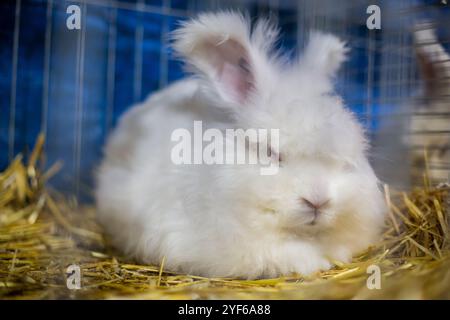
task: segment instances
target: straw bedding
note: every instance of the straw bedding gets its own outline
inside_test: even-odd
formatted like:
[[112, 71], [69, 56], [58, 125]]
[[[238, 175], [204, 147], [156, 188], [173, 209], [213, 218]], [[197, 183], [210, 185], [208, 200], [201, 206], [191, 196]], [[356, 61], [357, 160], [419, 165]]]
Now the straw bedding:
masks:
[[[91, 207], [78, 205], [74, 199], [49, 191], [45, 186], [45, 181], [58, 170], [55, 166], [45, 172], [38, 170], [44, 137], [40, 136], [34, 150], [25, 164], [20, 154], [0, 176], [0, 299], [94, 299], [117, 298], [168, 299], [356, 299], [376, 298], [450, 299], [450, 250], [448, 233], [449, 185], [431, 186], [425, 174], [423, 185], [407, 193], [390, 191], [384, 187], [389, 207], [383, 239], [377, 244], [354, 258], [351, 263], [345, 265], [336, 260], [334, 269], [307, 277], [296, 275], [281, 278], [255, 280], [215, 279], [166, 272], [163, 260], [159, 266], [139, 265], [115, 252], [109, 248], [95, 219], [95, 210]], [[67, 266], [77, 264], [81, 271], [81, 290], [71, 290], [67, 288]], [[369, 276], [368, 268], [372, 264], [381, 268], [381, 289], [369, 290], [366, 284]]]

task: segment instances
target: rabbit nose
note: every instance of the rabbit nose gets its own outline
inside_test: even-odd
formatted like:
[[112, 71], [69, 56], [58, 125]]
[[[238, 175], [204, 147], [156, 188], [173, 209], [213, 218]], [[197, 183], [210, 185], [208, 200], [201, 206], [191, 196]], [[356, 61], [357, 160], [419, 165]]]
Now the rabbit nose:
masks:
[[301, 197], [300, 200], [310, 208], [315, 210], [316, 211], [322, 208], [327, 205], [330, 201], [330, 199], [322, 200], [316, 201], [318, 200], [312, 200]]

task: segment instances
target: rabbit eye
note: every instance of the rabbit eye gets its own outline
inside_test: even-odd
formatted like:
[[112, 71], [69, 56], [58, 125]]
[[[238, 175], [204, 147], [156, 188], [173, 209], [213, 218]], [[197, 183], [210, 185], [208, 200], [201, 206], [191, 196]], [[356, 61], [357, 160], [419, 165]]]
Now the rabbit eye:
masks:
[[278, 158], [278, 162], [281, 163], [283, 161], [283, 157], [282, 157], [281, 153], [279, 153], [275, 152], [271, 147], [268, 152], [269, 153], [268, 156], [272, 158]]
[[276, 152], [274, 148], [270, 147], [262, 148], [261, 145], [257, 144], [257, 149], [254, 150], [257, 150], [258, 154], [261, 154], [258, 152], [262, 152], [266, 153], [269, 158], [273, 159], [277, 158], [279, 164], [283, 161], [284, 157], [278, 152]]
[[250, 72], [250, 66], [248, 62], [245, 58], [240, 58], [238, 64], [241, 69], [246, 73], [249, 74]]
[[280, 152], [278, 155], [278, 162], [281, 163], [282, 162], [284, 158], [282, 156]]

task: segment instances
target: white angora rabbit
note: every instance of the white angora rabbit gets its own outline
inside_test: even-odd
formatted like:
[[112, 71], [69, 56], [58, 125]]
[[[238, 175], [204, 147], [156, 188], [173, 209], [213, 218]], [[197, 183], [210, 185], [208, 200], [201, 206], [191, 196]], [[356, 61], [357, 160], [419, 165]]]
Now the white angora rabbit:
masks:
[[[182, 25], [174, 34], [174, 48], [194, 72], [193, 77], [180, 81], [157, 93], [125, 114], [107, 144], [104, 160], [99, 170], [96, 194], [100, 220], [116, 246], [143, 263], [159, 264], [165, 256], [165, 268], [172, 271], [207, 276], [250, 278], [271, 277], [293, 273], [307, 274], [330, 268], [333, 260], [348, 261], [354, 253], [365, 248], [376, 239], [384, 220], [385, 203], [375, 175], [367, 159], [367, 143], [362, 129], [353, 115], [333, 91], [332, 80], [347, 52], [343, 42], [333, 36], [316, 33], [312, 34], [307, 48], [298, 62], [290, 63], [273, 52], [273, 44], [277, 37], [277, 30], [261, 19], [252, 30], [247, 19], [236, 12], [206, 13]], [[267, 150], [267, 158], [280, 169], [274, 174], [261, 174], [262, 163], [250, 164], [224, 164], [200, 162], [178, 164], [173, 161], [174, 148], [180, 144], [174, 140], [174, 132], [182, 128], [194, 134], [194, 121], [202, 121], [202, 131], [215, 128], [216, 133], [239, 128], [236, 156], [253, 155], [260, 149]], [[277, 138], [261, 138], [257, 143], [251, 134], [241, 134], [246, 129], [279, 129], [279, 147], [268, 146]], [[202, 137], [209, 145], [224, 146], [223, 141]], [[198, 146], [193, 146], [192, 155], [198, 157]], [[226, 156], [235, 150], [226, 149]]]

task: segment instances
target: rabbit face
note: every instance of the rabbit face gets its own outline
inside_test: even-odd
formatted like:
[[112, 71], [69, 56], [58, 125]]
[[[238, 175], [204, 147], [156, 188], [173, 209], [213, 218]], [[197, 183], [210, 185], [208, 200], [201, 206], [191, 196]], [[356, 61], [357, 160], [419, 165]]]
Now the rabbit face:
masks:
[[[290, 95], [281, 93], [279, 103], [269, 103], [265, 106], [259, 105], [260, 112], [253, 112], [252, 117], [241, 117], [238, 122], [240, 126], [247, 128], [257, 127], [268, 128], [278, 128], [280, 133], [279, 147], [275, 155], [279, 169], [275, 175], [260, 175], [260, 166], [242, 165], [225, 167], [217, 172], [225, 187], [219, 191], [225, 202], [224, 206], [231, 202], [238, 207], [246, 208], [238, 211], [242, 214], [249, 213], [244, 219], [255, 228], [266, 230], [270, 229], [309, 236], [337, 229], [352, 230], [371, 221], [375, 225], [379, 223], [384, 203], [377, 184], [377, 179], [365, 157], [366, 143], [361, 129], [351, 114], [344, 109], [341, 101], [338, 97], [320, 94], [312, 95], [302, 90], [291, 91], [289, 102], [281, 103]], [[279, 95], [274, 91], [272, 102]], [[270, 150], [270, 142], [258, 141], [267, 145]]]
[[[246, 165], [228, 166], [214, 173], [225, 187], [219, 188], [220, 198], [224, 206], [234, 205], [246, 208], [238, 211], [241, 219], [245, 219], [256, 228], [274, 228], [307, 234], [338, 228], [352, 230], [366, 224], [382, 220], [383, 202], [376, 178], [366, 158], [367, 144], [362, 129], [352, 114], [344, 106], [341, 99], [333, 91], [333, 77], [345, 57], [347, 50], [342, 42], [333, 36], [316, 33], [311, 34], [309, 45], [296, 63], [288, 63], [270, 50], [278, 32], [266, 22], [259, 22], [251, 32], [246, 20], [238, 15], [227, 13], [204, 15], [193, 21], [187, 23], [175, 33], [175, 49], [203, 81], [203, 92], [210, 105], [228, 110], [234, 117], [233, 127], [278, 129], [280, 133], [280, 146], [275, 155], [280, 160], [277, 175], [261, 176], [258, 166]], [[257, 142], [271, 144], [265, 140]]]

